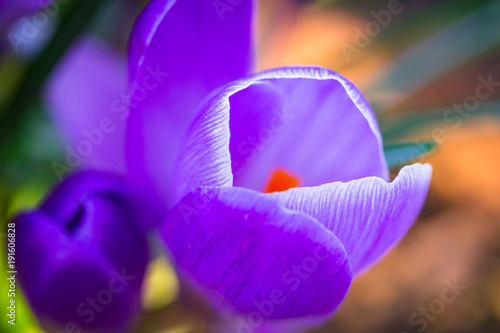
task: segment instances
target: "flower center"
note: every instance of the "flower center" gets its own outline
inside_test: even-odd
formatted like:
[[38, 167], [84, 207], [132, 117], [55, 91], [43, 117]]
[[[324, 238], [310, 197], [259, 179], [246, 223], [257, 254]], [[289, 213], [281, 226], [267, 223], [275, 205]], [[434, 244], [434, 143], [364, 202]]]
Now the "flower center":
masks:
[[300, 182], [298, 178], [287, 171], [280, 169], [275, 171], [274, 171], [272, 175], [264, 192], [269, 193], [285, 191], [292, 188], [299, 186]]

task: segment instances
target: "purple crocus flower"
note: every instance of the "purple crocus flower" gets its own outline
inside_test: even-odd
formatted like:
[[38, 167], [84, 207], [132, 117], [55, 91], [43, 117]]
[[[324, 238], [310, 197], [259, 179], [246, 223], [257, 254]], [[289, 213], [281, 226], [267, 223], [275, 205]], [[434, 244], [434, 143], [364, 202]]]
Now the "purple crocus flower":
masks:
[[[332, 315], [346, 294], [352, 279], [373, 264], [404, 235], [416, 218], [426, 197], [432, 170], [429, 165], [416, 164], [404, 168], [392, 183], [387, 183], [389, 173], [383, 154], [381, 135], [373, 113], [359, 91], [346, 79], [331, 71], [319, 68], [286, 68], [271, 70], [231, 83], [213, 95], [202, 107], [198, 116], [189, 130], [174, 172], [171, 197], [181, 201], [170, 213], [161, 228], [161, 234], [184, 280], [207, 296], [213, 306], [238, 318], [232, 332], [263, 331], [289, 331], [304, 324], [318, 323]], [[299, 183], [301, 187], [289, 189]]]
[[46, 199], [39, 209], [18, 215], [13, 222], [16, 232], [16, 267], [22, 288], [42, 327], [49, 331], [118, 332], [123, 332], [135, 320], [140, 307], [140, 292], [148, 257], [145, 235], [139, 228], [140, 223], [147, 215], [140, 212], [121, 178], [104, 173], [87, 171], [68, 178]]
[[160, 232], [183, 283], [206, 297], [207, 301], [218, 310], [234, 332], [257, 331], [290, 331], [321, 323], [336, 310], [345, 296], [353, 278], [373, 264], [403, 236], [416, 218], [426, 197], [432, 171], [429, 165], [416, 164], [404, 168], [392, 183], [388, 183], [389, 172], [383, 153], [381, 133], [371, 108], [358, 90], [349, 81], [332, 71], [315, 67], [280, 68], [249, 76], [253, 61], [251, 24], [253, 6], [251, 1], [153, 0], [139, 17], [131, 36], [128, 63], [130, 82], [129, 93], [124, 95], [121, 65], [96, 42], [82, 42], [70, 54], [52, 79], [48, 89], [49, 101], [54, 117], [70, 142], [66, 168], [91, 167], [124, 173], [126, 163], [128, 178], [161, 219], [150, 218], [148, 226], [161, 224]]

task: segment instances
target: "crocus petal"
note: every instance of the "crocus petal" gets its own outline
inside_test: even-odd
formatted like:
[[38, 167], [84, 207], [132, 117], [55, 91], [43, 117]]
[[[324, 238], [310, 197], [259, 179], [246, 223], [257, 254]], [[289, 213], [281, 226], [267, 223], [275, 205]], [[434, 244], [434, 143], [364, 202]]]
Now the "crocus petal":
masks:
[[135, 208], [131, 193], [126, 192], [121, 178], [110, 174], [88, 171], [70, 177], [55, 190], [38, 210], [21, 214], [14, 219], [16, 234], [16, 267], [19, 273], [20, 282], [33, 311], [44, 327], [51, 331], [58, 331], [70, 322], [85, 332], [122, 332], [126, 330], [140, 310], [140, 292], [148, 258], [148, 252], [145, 234], [139, 230], [140, 219], [148, 216], [141, 216]]
[[202, 109], [187, 135], [175, 174], [176, 181], [174, 198], [179, 199], [188, 191], [201, 185], [214, 185], [219, 186], [231, 184], [262, 191], [275, 169], [284, 169], [299, 177], [300, 186], [314, 186], [335, 181], [348, 181], [373, 175], [388, 180], [388, 170], [383, 153], [382, 138], [373, 112], [359, 91], [346, 79], [334, 72], [326, 69], [310, 67], [272, 69], [230, 84], [212, 98]]
[[[107, 331], [114, 332], [123, 331], [130, 321], [124, 314], [132, 315], [137, 309], [138, 303], [135, 288], [122, 288], [116, 283], [117, 288], [124, 289], [119, 293], [113, 294], [111, 302], [104, 307], [99, 306], [103, 311], [99, 313], [93, 310], [87, 302], [89, 297], [96, 299], [98, 293], [102, 290], [109, 290], [109, 284], [113, 279], [115, 272], [120, 273], [111, 262], [101, 255], [100, 251], [90, 244], [76, 244], [67, 239], [64, 235], [64, 229], [56, 224], [53, 219], [42, 213], [36, 212], [19, 216], [16, 220], [18, 270], [22, 289], [27, 297], [30, 305], [43, 327], [47, 329], [62, 328], [69, 322], [74, 322], [79, 327], [91, 332]], [[99, 297], [108, 296], [103, 294]]]
[[46, 100], [49, 111], [55, 123], [65, 142], [66, 164], [71, 168], [104, 170], [123, 174], [125, 170], [125, 118], [128, 114], [128, 109], [119, 108], [119, 104], [127, 84], [125, 63], [121, 56], [102, 43], [93, 38], [84, 38], [76, 43], [58, 66], [50, 78], [46, 91]]
[[253, 62], [252, 39], [252, 0], [223, 2], [224, 9], [219, 8], [222, 1], [190, 0], [155, 0], [150, 2], [138, 19], [132, 33], [129, 50], [129, 68], [131, 75], [131, 112], [127, 132], [127, 161], [131, 176], [142, 186], [152, 185], [154, 189], [151, 193], [159, 191], [165, 201], [167, 196], [165, 192], [170, 184], [170, 178], [180, 144], [187, 128], [191, 123], [202, 99], [212, 90], [247, 74], [251, 68]]
[[74, 176], [68, 177], [64, 182], [64, 186], [55, 187], [41, 205], [40, 209], [57, 220], [70, 220], [80, 202], [90, 194], [100, 193], [104, 195], [112, 193], [126, 193], [126, 184], [121, 177], [106, 172], [88, 171], [83, 171]]
[[397, 243], [408, 230], [418, 215], [425, 200], [431, 177], [432, 169], [430, 165], [415, 164], [403, 168], [392, 183], [388, 183], [379, 178], [371, 177], [357, 180], [346, 183], [336, 182], [310, 188], [297, 188], [286, 191], [268, 194], [273, 198], [277, 198], [287, 208], [305, 213], [315, 218], [338, 237], [343, 244], [348, 254], [355, 274], [359, 273], [382, 256], [386, 251]]
[[332, 313], [344, 298], [351, 281], [351, 268], [343, 247], [335, 235], [313, 218], [304, 214], [287, 210], [276, 201], [268, 198], [266, 194], [238, 187], [203, 187], [188, 194], [169, 214], [160, 231], [180, 274], [182, 279], [205, 295], [215, 307], [245, 317], [255, 311], [261, 311], [267, 320], [276, 320], [307, 317], [323, 317]]

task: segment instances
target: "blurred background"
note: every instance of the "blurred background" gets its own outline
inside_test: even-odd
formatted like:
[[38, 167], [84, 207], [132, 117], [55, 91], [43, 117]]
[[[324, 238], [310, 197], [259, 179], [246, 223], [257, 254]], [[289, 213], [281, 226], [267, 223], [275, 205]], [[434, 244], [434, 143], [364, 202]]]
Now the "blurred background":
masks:
[[[326, 0], [310, 1], [288, 0], [261, 0], [259, 6], [257, 33], [259, 70], [278, 66], [306, 64], [328, 67], [351, 79], [365, 95], [378, 115], [386, 146], [386, 156], [395, 174], [401, 165], [416, 160], [433, 164], [434, 173], [428, 198], [420, 217], [404, 240], [375, 267], [355, 280], [343, 305], [329, 323], [313, 332], [421, 332], [500, 333], [500, 1], [431, 0]], [[58, 181], [50, 163], [64, 159], [63, 145], [41, 100], [45, 80], [74, 40], [83, 33], [92, 33], [125, 55], [128, 37], [135, 18], [148, 1], [128, 0], [76, 0], [60, 6], [60, 11], [39, 29], [28, 42], [17, 45], [8, 36], [22, 28], [23, 18], [33, 17], [34, 10], [21, 10], [13, 17], [0, 12], [0, 219], [3, 225], [19, 210], [35, 206], [51, 186]], [[138, 325], [136, 332], [203, 332], [211, 314], [195, 300], [181, 302], [176, 299], [178, 284], [170, 267], [163, 257], [151, 264], [144, 293], [145, 315]], [[25, 306], [19, 309], [17, 331], [22, 332], [41, 332]], [[2, 279], [0, 300], [6, 301], [5, 283]], [[2, 319], [0, 331], [13, 331]]]

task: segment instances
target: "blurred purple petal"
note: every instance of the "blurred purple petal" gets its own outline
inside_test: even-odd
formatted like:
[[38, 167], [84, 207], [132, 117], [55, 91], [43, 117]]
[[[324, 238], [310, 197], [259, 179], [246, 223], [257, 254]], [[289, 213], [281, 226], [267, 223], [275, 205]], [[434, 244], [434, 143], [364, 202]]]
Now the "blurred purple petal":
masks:
[[194, 188], [204, 185], [216, 186], [231, 185], [234, 173], [234, 185], [260, 190], [264, 190], [269, 179], [277, 169], [284, 169], [299, 177], [302, 186], [314, 186], [335, 181], [346, 181], [371, 176], [388, 179], [388, 170], [383, 153], [381, 134], [373, 112], [361, 94], [349, 81], [332, 71], [320, 68], [286, 68], [270, 70], [228, 85], [204, 106], [188, 133], [174, 177], [173, 196], [177, 200]]
[[161, 228], [161, 234], [176, 264], [182, 279], [208, 297], [212, 305], [246, 319], [254, 312], [260, 312], [264, 319], [273, 320], [297, 318], [323, 318], [333, 312], [343, 299], [349, 287], [352, 275], [349, 261], [342, 245], [334, 234], [312, 217], [285, 209], [265, 194], [237, 187], [215, 188], [204, 187], [188, 194], [170, 213]]
[[126, 90], [126, 69], [124, 60], [121, 56], [99, 41], [92, 38], [84, 38], [75, 43], [51, 76], [46, 89], [46, 101], [52, 117], [65, 143], [66, 165], [72, 168], [83, 169], [94, 169], [114, 172], [122, 174], [125, 172], [125, 159], [124, 154], [126, 117], [128, 113], [128, 109], [121, 110], [116, 107], [121, 100], [123, 94]]
[[305, 213], [315, 218], [337, 236], [344, 246], [352, 264], [354, 274], [358, 274], [379, 259], [385, 252], [396, 244], [406, 233], [420, 212], [426, 197], [433, 168], [429, 165], [414, 164], [403, 168], [397, 178], [391, 183], [387, 183], [382, 179], [373, 177], [356, 180], [346, 183], [337, 182], [310, 188], [297, 188], [286, 191], [269, 194], [271, 197], [279, 199], [288, 209]]
[[21, 214], [15, 219], [17, 267], [22, 288], [35, 314], [45, 328], [56, 329], [64, 329], [68, 322], [74, 322], [77, 327], [86, 332], [123, 332], [135, 320], [140, 308], [140, 291], [148, 257], [148, 252], [145, 236], [139, 229], [140, 219], [148, 216], [141, 216], [132, 203], [130, 194], [124, 191], [121, 178], [103, 173], [85, 172], [71, 177], [57, 188], [42, 207], [34, 212]]
[[83, 171], [74, 176], [67, 178], [64, 182], [64, 186], [55, 187], [41, 205], [40, 209], [57, 220], [69, 220], [74, 213], [74, 207], [80, 203], [82, 199], [93, 193], [100, 193], [104, 195], [107, 193], [121, 193], [123, 194], [127, 192], [127, 185], [121, 177], [102, 172], [90, 171]]
[[202, 99], [214, 89], [245, 75], [250, 71], [253, 63], [252, 34], [252, 1], [246, 0], [232, 6], [222, 15], [215, 2], [198, 0], [194, 1], [182, 0], [175, 1], [155, 0], [150, 2], [137, 20], [131, 37], [129, 49], [129, 69], [131, 74], [132, 108], [127, 133], [127, 161], [131, 175], [141, 186], [153, 186], [152, 192], [160, 192], [162, 199], [166, 200], [172, 169], [178, 154], [180, 144], [187, 128], [191, 123]]

